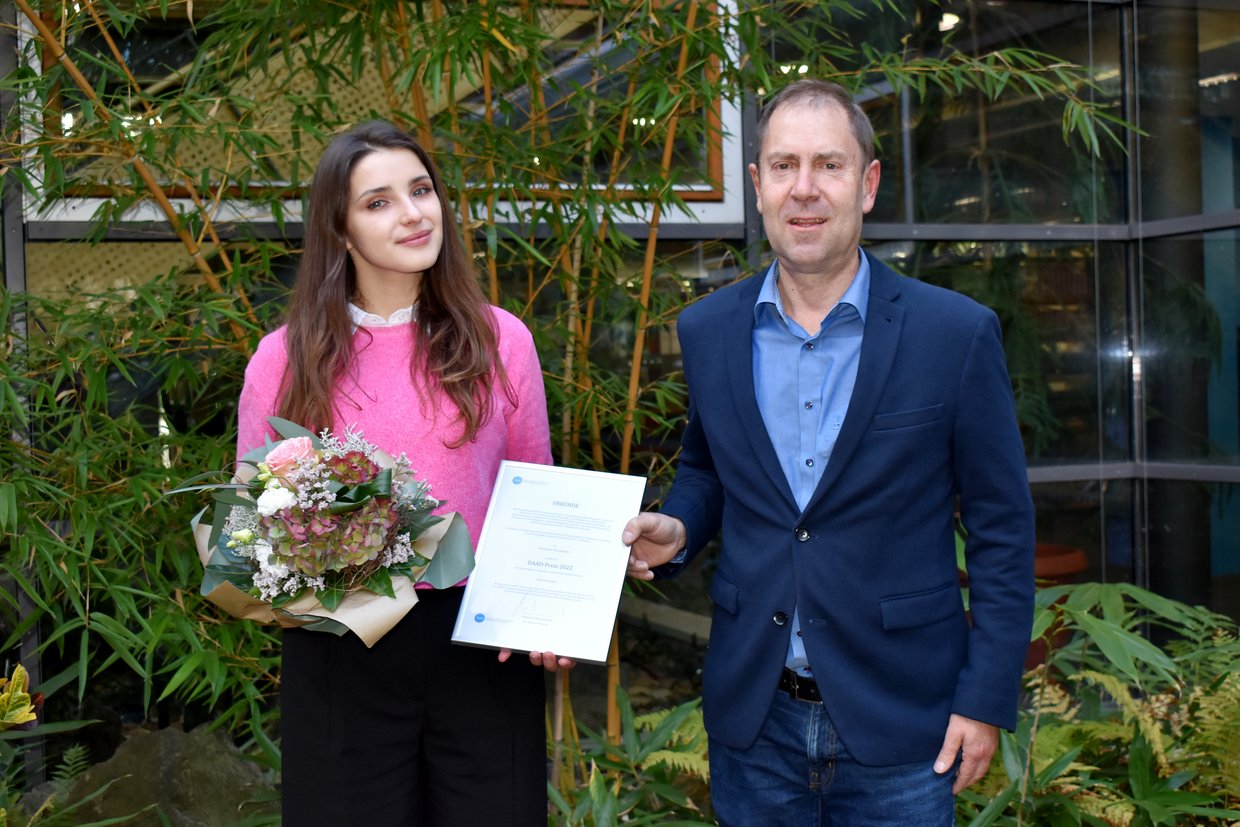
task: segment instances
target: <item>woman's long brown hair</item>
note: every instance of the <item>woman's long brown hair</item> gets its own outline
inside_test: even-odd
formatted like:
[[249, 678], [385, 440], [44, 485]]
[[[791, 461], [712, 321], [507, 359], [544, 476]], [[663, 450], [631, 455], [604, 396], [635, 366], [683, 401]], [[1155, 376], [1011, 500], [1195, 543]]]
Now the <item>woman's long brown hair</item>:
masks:
[[444, 211], [443, 244], [437, 260], [421, 277], [414, 330], [416, 354], [410, 367], [414, 384], [423, 395], [437, 384], [457, 407], [463, 428], [459, 439], [445, 444], [454, 448], [471, 441], [492, 413], [491, 397], [497, 380], [512, 397], [498, 354], [497, 336], [483, 294], [467, 257], [458, 230], [449, 218], [448, 201], [441, 177], [429, 154], [407, 133], [384, 121], [367, 122], [335, 138], [327, 147], [317, 167], [309, 193], [304, 247], [288, 312], [286, 336], [288, 359], [278, 410], [280, 416], [316, 431], [333, 426], [332, 393], [352, 365], [354, 328], [346, 308], [357, 292], [356, 273], [347, 249], [347, 202], [352, 171], [359, 160], [380, 149], [408, 149], [424, 163]]

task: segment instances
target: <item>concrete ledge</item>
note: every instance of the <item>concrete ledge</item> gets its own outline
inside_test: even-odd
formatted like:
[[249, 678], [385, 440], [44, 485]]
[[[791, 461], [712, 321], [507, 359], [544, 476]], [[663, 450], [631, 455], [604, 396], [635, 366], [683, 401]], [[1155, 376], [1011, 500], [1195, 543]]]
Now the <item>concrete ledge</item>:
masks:
[[625, 622], [646, 627], [672, 638], [698, 645], [705, 645], [709, 638], [711, 623], [711, 618], [706, 616], [636, 597], [625, 593], [621, 598], [619, 610], [620, 619]]

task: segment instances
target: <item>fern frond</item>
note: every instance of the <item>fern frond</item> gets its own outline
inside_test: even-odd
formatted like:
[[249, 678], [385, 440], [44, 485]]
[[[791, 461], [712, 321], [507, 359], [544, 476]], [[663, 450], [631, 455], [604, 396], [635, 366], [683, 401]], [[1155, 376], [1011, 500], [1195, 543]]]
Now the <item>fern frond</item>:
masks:
[[1136, 809], [1134, 805], [1117, 792], [1102, 786], [1096, 786], [1075, 797], [1074, 801], [1083, 813], [1094, 817], [1113, 827], [1130, 827], [1136, 815]]
[[[702, 711], [699, 707], [690, 712], [668, 738], [668, 746], [684, 746], [705, 751], [706, 733]], [[634, 719], [634, 724], [637, 729], [645, 731], [654, 731], [676, 708], [667, 708], [645, 714]]]
[[75, 744], [63, 752], [61, 760], [53, 772], [53, 779], [58, 785], [66, 786], [85, 772], [90, 766], [90, 756], [87, 747], [81, 744]]
[[635, 717], [633, 721], [635, 728], [644, 731], [653, 731], [665, 719], [670, 715], [674, 708], [672, 707], [658, 709]]
[[1235, 797], [1240, 797], [1240, 673], [1234, 672], [1221, 680], [1213, 691], [1202, 693], [1197, 699], [1193, 730], [1188, 739], [1189, 749], [1205, 757], [1200, 769], [1199, 782], [1215, 789], [1229, 791]]
[[1044, 716], [1048, 715], [1066, 721], [1075, 719], [1079, 710], [1079, 706], [1071, 694], [1066, 691], [1058, 681], [1048, 679], [1048, 672], [1043, 664], [1026, 675], [1026, 684], [1031, 693], [1030, 702], [1030, 710], [1034, 715]]
[[1129, 684], [1119, 676], [1085, 670], [1071, 677], [1072, 680], [1089, 682], [1102, 688], [1117, 704], [1126, 723], [1134, 723], [1149, 743], [1161, 775], [1166, 778], [1172, 774], [1171, 763], [1168, 757], [1163, 730], [1155, 716], [1153, 703], [1147, 698], [1143, 701], [1133, 697]]
[[643, 769], [648, 769], [653, 766], [664, 766], [695, 777], [703, 781], [709, 781], [709, 763], [705, 752], [692, 752], [673, 750], [658, 750], [651, 753], [644, 762]]

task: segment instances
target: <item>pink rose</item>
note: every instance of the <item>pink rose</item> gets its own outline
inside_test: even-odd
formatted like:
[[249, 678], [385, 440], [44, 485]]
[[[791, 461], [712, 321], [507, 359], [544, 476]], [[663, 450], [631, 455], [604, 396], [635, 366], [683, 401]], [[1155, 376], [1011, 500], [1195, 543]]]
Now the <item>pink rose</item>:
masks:
[[315, 456], [315, 450], [309, 437], [302, 436], [283, 440], [268, 453], [265, 462], [270, 473], [274, 476], [282, 478], [300, 462]]

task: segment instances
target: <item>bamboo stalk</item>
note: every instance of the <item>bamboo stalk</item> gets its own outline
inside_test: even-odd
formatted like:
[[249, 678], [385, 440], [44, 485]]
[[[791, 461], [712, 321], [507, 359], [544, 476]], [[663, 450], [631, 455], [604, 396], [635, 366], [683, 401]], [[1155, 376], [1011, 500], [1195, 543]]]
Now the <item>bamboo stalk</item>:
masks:
[[[92, 0], [85, 0], [85, 4], [116, 63], [126, 77], [128, 83], [147, 116], [156, 113], [145, 96], [139, 82], [130, 69], [124, 56], [115, 42]], [[217, 249], [223, 249], [223, 243], [218, 234], [212, 215], [203, 202], [191, 178], [178, 168], [178, 172], [189, 195], [203, 219], [202, 232], [208, 234]], [[249, 320], [257, 326], [258, 320], [247, 294], [239, 285], [233, 285]], [[227, 255], [222, 255], [220, 259], [228, 276], [234, 272]], [[230, 144], [224, 170], [230, 169], [233, 149]], [[217, 208], [219, 201], [223, 194], [223, 183], [214, 202]], [[196, 244], [201, 245], [202, 235], [196, 240]]]
[[[135, 146], [131, 142], [123, 146], [123, 151], [146, 186], [150, 195], [164, 214], [174, 232], [181, 241], [208, 285], [214, 292], [223, 293], [223, 287], [195, 240], [182, 223], [179, 216], [148, 166], [139, 155]], [[50, 48], [55, 58], [90, 102], [97, 115], [106, 123], [112, 123], [112, 114], [103, 104], [90, 84], [39, 15], [26, 0], [15, 0], [16, 4], [36, 28], [45, 47]], [[228, 322], [239, 342], [245, 339], [244, 331], [234, 319]]]
[[[440, 89], [440, 97], [448, 111], [454, 151], [458, 157], [464, 154], [458, 137], [460, 133], [457, 109], [455, 105], [455, 78], [450, 69], [446, 73], [441, 70], [437, 83]], [[466, 181], [462, 180], [458, 195], [458, 207], [466, 255], [472, 262], [475, 256], [475, 246], [473, 234], [476, 224], [472, 219], [472, 210], [470, 206], [470, 188], [466, 185]], [[431, 22], [439, 22], [445, 17], [445, 10], [440, 0], [432, 0], [431, 9]], [[432, 138], [428, 113], [426, 121], [425, 132], [428, 138]], [[427, 143], [428, 152], [432, 150], [433, 143]]]
[[[626, 473], [630, 463], [635, 414], [639, 394], [640, 370], [648, 320], [649, 299], [653, 277], [653, 272], [658, 233], [662, 210], [661, 199], [653, 203], [649, 235], [647, 240], [639, 300], [638, 322], [635, 333], [634, 354], [630, 367], [628, 398], [621, 447], [620, 473]], [[665, 175], [669, 173], [676, 132], [680, 115], [678, 104], [672, 111], [665, 136], [660, 169]], [[687, 33], [682, 41], [675, 78], [677, 84], [683, 81], [688, 61], [689, 37]], [[693, 29], [698, 7], [698, 0], [692, 0], [689, 5], [686, 26], [687, 32]]]
[[[482, 56], [484, 108], [484, 118], [489, 134], [494, 124], [492, 76], [492, 56], [489, 47]], [[485, 203], [488, 227], [495, 227], [495, 204], [496, 200], [494, 155], [493, 151], [488, 153], [486, 168], [487, 193]], [[488, 249], [486, 259], [491, 304], [499, 305], [499, 288], [496, 256]], [[491, 22], [491, 8], [487, 0], [481, 0], [487, 28], [494, 31], [494, 26]]]
[[[617, 694], [620, 682], [618, 621], [613, 627], [606, 664], [607, 674], [606, 692], [607, 732], [609, 741], [619, 744], [621, 725]], [[637, 80], [631, 76], [608, 176], [607, 194], [614, 198], [619, 177], [621, 150], [625, 141], [632, 108], [633, 94]], [[602, 275], [597, 256], [591, 271], [586, 318], [582, 338], [587, 349], [592, 330], [598, 283]], [[598, 404], [590, 405], [590, 421], [592, 441], [592, 455], [597, 467], [602, 467], [603, 457], [602, 453], [601, 420], [598, 413]], [[609, 223], [605, 216], [600, 222], [598, 237], [598, 247], [602, 246], [606, 239]], [[583, 388], [592, 389], [592, 379], [586, 364], [581, 375]], [[640, 360], [640, 354], [635, 350], [634, 358]], [[598, 34], [601, 40], [601, 22]]]
[[[626, 104], [621, 114], [617, 137], [610, 164], [606, 189], [606, 196], [609, 201], [617, 197], [616, 189], [622, 165], [622, 151], [632, 114], [632, 103], [636, 86], [636, 79], [631, 75], [625, 98]], [[583, 335], [587, 343], [591, 338], [598, 283], [601, 276], [600, 266], [596, 256], [591, 273]], [[592, 434], [596, 465], [602, 466], [601, 439], [601, 425], [596, 408], [593, 413]], [[600, 248], [604, 244], [609, 230], [609, 220], [605, 215], [600, 222], [597, 243]], [[583, 377], [583, 384], [588, 387], [593, 384], [587, 372]], [[600, 24], [598, 36], [601, 40], [602, 32]]]
[[[662, 212], [661, 201], [657, 200], [653, 203], [638, 301], [638, 319], [636, 325], [621, 446], [620, 473], [629, 473], [635, 414], [639, 398], [641, 365], [644, 351], [646, 330], [649, 324], [648, 313], [659, 227]], [[614, 742], [618, 742], [621, 734], [619, 712], [615, 697], [615, 690], [619, 685], [619, 664], [617, 656], [614, 668], [609, 654], [608, 669], [608, 736]], [[673, 86], [682, 84], [688, 65], [690, 36], [695, 24], [699, 0], [690, 0]], [[673, 109], [667, 126], [661, 159], [661, 171], [666, 176], [670, 171], [672, 154], [679, 118], [679, 103]], [[618, 649], [618, 624], [613, 629], [612, 651]]]
[[[421, 84], [415, 81], [410, 88], [411, 101], [417, 122], [418, 141], [427, 152], [433, 151], [433, 132], [431, 128], [429, 110]], [[412, 43], [408, 20], [406, 13], [406, 4], [396, 4], [397, 18], [397, 24], [396, 28], [406, 55], [412, 54]]]

